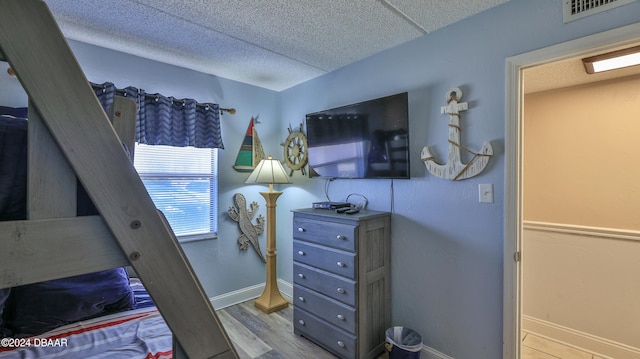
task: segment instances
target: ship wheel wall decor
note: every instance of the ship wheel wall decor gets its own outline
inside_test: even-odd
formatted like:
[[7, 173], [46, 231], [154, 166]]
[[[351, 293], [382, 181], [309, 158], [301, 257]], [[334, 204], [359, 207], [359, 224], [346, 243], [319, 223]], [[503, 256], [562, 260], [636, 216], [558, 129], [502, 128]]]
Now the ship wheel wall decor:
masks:
[[305, 168], [308, 159], [307, 154], [308, 147], [306, 135], [303, 132], [303, 125], [300, 123], [299, 131], [292, 131], [291, 125], [288, 129], [288, 136], [282, 145], [284, 148], [284, 161], [287, 166], [291, 170], [289, 175], [292, 176], [294, 171], [300, 170], [303, 175], [305, 175]]

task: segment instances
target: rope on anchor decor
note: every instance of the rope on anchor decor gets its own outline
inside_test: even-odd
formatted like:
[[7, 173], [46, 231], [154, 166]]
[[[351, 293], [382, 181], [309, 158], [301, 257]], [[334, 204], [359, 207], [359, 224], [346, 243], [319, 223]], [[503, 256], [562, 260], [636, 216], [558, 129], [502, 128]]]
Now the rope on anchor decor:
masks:
[[[449, 115], [449, 140], [448, 138], [449, 148], [448, 161], [445, 165], [437, 162], [427, 146], [422, 149], [421, 157], [427, 169], [435, 176], [452, 180], [459, 180], [473, 177], [483, 171], [493, 154], [493, 150], [490, 142], [485, 142], [480, 152], [475, 152], [468, 149], [460, 144], [460, 136], [461, 132], [459, 111], [464, 111], [468, 109], [468, 103], [458, 103], [462, 98], [462, 91], [458, 88], [452, 88], [447, 94], [447, 106], [441, 107], [441, 113], [445, 113]], [[469, 153], [473, 154], [473, 158], [466, 164], [462, 163], [460, 156], [461, 149]]]

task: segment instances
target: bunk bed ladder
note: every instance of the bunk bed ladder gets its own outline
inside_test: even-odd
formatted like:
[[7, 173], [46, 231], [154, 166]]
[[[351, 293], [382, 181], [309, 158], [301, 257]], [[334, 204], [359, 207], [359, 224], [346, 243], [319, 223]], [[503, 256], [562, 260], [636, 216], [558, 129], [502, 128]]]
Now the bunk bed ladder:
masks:
[[[46, 4], [40, 0], [1, 0], [0, 25], [0, 60], [8, 61], [29, 97], [29, 135], [28, 220], [0, 222], [0, 281], [0, 288], [25, 284], [131, 265], [145, 286], [174, 335], [174, 358], [215, 358], [222, 359], [239, 357], [170, 227], [157, 211], [114, 128], [119, 128], [119, 117], [136, 111], [131, 101], [116, 100], [112, 112], [113, 125], [98, 101]], [[76, 217], [76, 178], [80, 180], [99, 212], [99, 216]]]

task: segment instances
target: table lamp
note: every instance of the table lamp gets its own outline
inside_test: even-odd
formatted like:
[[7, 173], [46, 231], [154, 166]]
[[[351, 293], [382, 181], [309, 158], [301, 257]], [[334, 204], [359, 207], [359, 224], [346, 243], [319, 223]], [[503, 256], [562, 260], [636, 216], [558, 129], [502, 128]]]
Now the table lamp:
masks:
[[263, 293], [254, 303], [256, 307], [266, 313], [271, 313], [287, 307], [288, 303], [281, 295], [277, 285], [276, 268], [276, 205], [277, 198], [283, 193], [281, 192], [273, 191], [273, 184], [292, 183], [288, 175], [279, 160], [274, 160], [271, 156], [260, 161], [248, 178], [245, 183], [269, 183], [269, 192], [259, 192], [265, 198], [267, 205], [267, 215], [266, 220], [267, 224], [266, 261], [266, 285]]

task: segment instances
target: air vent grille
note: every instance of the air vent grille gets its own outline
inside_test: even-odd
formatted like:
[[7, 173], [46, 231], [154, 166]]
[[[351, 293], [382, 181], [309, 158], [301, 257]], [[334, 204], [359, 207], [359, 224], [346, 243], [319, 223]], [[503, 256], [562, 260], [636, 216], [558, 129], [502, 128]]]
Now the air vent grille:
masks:
[[594, 14], [633, 2], [638, 0], [565, 0], [563, 12], [564, 22], [565, 23], [590, 15]]

